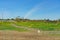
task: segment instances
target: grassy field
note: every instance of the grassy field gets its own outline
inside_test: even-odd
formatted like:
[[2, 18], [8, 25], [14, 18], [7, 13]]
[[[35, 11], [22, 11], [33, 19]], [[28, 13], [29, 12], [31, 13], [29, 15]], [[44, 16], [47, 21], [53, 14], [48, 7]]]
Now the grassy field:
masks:
[[53, 30], [57, 31], [60, 31], [60, 23], [56, 23], [48, 22], [17, 22], [16, 25], [28, 27], [33, 28], [39, 29], [45, 31], [55, 31]]
[[2, 22], [4, 23], [0, 22], [0, 30], [11, 30], [24, 31], [24, 30], [27, 31], [25, 29], [21, 28], [17, 28], [11, 25], [12, 24], [14, 24], [18, 26], [23, 26], [29, 28], [33, 28], [38, 29], [44, 31], [60, 31], [60, 23], [56, 23], [48, 22], [35, 22], [28, 21], [24, 22]]
[[24, 32], [22, 31], [28, 31], [22, 28], [18, 28], [11, 25], [11, 22], [3, 22], [1, 23], [0, 21], [0, 30], [11, 30], [20, 31]]
[[[46, 22], [46, 23], [45, 22], [0, 22], [0, 40], [60, 40], [60, 23], [50, 23], [50, 22]], [[37, 31], [35, 32], [35, 31], [28, 31], [27, 29], [24, 29], [27, 28], [30, 29], [30, 28], [33, 28], [33, 29], [38, 29], [42, 31], [39, 33]], [[15, 26], [13, 26], [13, 23]], [[16, 25], [18, 26], [16, 27]], [[20, 28], [23, 27], [23, 28]], [[24, 28], [24, 27], [26, 27]], [[58, 34], [59, 33], [59, 34]]]

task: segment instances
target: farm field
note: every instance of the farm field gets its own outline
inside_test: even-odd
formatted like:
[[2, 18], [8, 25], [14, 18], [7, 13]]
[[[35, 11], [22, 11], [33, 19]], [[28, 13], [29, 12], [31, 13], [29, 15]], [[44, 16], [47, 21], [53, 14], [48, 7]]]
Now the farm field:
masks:
[[60, 31], [60, 22], [57, 23], [53, 22], [38, 22], [40, 21], [36, 22], [30, 21], [31, 22], [28, 21], [26, 22], [16, 22], [15, 24], [19, 26], [30, 27], [28, 28], [33, 28], [45, 31], [54, 31], [52, 30], [56, 31]]
[[[60, 25], [59, 24], [55, 25], [55, 23], [48, 23], [40, 22], [42, 23], [38, 22], [3, 22], [1, 23], [0, 21], [0, 40], [60, 40], [60, 32], [59, 27]], [[38, 31], [38, 30], [40, 30], [39, 34]], [[47, 29], [46, 27], [47, 25]], [[52, 27], [52, 25], [53, 25], [53, 26]], [[56, 28], [56, 26], [57, 26], [57, 27]], [[41, 27], [42, 27], [42, 28], [41, 29]]]
[[11, 25], [11, 22], [5, 22], [1, 23], [0, 21], [0, 30], [9, 30], [13, 31], [11, 30], [19, 31], [23, 31], [21, 32], [26, 31], [25, 29], [21, 28], [13, 27], [15, 26]]
[[60, 0], [0, 0], [0, 40], [60, 40]]
[[[16, 21], [15, 22], [0, 22], [0, 30], [16, 30], [16, 31], [24, 31], [25, 30], [26, 31], [27, 29], [25, 29], [25, 28], [33, 28], [33, 29], [41, 30], [41, 31], [60, 31], [60, 22], [59, 23], [53, 23], [53, 22], [52, 23], [51, 22], [31, 22], [31, 21], [30, 22], [28, 21], [28, 22], [16, 22]], [[15, 26], [19, 26], [19, 27], [15, 27]], [[25, 27], [25, 28], [21, 28], [21, 27]], [[16, 25], [14, 26], [14, 25]], [[20, 27], [20, 28], [19, 28]]]

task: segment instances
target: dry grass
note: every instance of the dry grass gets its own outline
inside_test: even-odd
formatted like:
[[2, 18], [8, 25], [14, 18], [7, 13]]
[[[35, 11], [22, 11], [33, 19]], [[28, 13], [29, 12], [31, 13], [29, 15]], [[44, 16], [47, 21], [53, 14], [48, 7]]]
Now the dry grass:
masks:
[[0, 32], [0, 40], [60, 40], [60, 36], [52, 36], [44, 35], [43, 33], [43, 35], [39, 33], [40, 34], [33, 32], [22, 32], [14, 31], [4, 30], [6, 31], [2, 30]]

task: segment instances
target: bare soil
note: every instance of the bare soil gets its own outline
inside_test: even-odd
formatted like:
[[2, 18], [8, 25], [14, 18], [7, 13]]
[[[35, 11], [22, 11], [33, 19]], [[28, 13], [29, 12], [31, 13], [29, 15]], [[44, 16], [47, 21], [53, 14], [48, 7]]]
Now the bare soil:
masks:
[[0, 30], [0, 40], [60, 40], [60, 36], [50, 36], [39, 33], [31, 32], [22, 32], [14, 31], [4, 30]]

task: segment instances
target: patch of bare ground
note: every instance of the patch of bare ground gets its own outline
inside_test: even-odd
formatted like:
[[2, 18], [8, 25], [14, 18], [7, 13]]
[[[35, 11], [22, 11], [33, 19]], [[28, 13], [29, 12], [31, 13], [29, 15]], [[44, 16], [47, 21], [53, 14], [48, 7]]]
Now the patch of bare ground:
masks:
[[42, 35], [40, 32], [39, 34], [34, 32], [22, 32], [14, 31], [4, 30], [0, 30], [0, 40], [60, 40], [60, 36], [52, 36]]

